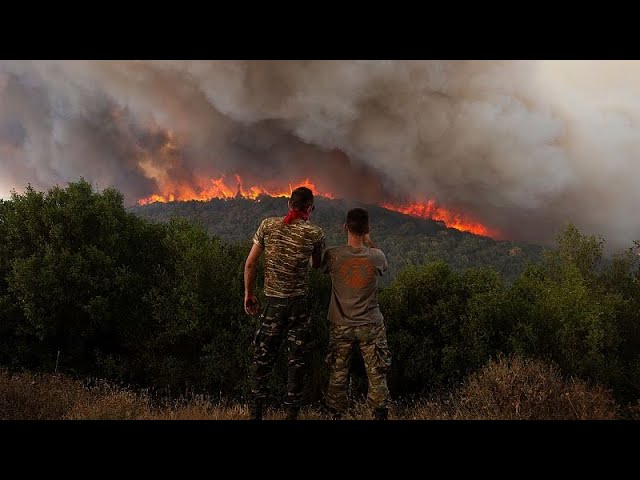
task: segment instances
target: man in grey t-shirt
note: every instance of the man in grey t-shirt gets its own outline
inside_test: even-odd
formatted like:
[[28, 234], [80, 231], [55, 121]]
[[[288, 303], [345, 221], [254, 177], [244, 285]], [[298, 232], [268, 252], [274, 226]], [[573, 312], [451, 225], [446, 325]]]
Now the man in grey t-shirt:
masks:
[[327, 249], [323, 257], [322, 270], [332, 276], [332, 292], [328, 315], [330, 326], [330, 351], [328, 357], [330, 376], [326, 400], [327, 405], [333, 413], [335, 418], [340, 418], [348, 409], [347, 384], [354, 348], [358, 345], [365, 364], [369, 382], [367, 403], [373, 408], [374, 418], [383, 420], [388, 418], [389, 391], [387, 386], [386, 375], [391, 363], [391, 355], [388, 349], [384, 324], [377, 297], [377, 279], [387, 271], [388, 265], [384, 253], [373, 245], [369, 236], [369, 218], [367, 210], [356, 208], [348, 212], [345, 226], [348, 236], [347, 245]]

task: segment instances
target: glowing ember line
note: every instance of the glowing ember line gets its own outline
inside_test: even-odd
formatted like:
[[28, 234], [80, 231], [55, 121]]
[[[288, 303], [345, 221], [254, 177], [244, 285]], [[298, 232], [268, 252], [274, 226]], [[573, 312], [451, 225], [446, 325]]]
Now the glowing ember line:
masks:
[[438, 206], [434, 200], [429, 200], [424, 203], [412, 203], [400, 205], [385, 203], [381, 205], [383, 208], [419, 218], [435, 220], [444, 222], [447, 227], [469, 232], [479, 235], [497, 238], [499, 233], [479, 223], [469, 219], [463, 215]]
[[146, 205], [157, 202], [162, 203], [177, 201], [187, 201], [192, 200], [207, 201], [213, 199], [228, 199], [240, 197], [248, 199], [255, 199], [262, 195], [274, 197], [289, 197], [292, 191], [297, 187], [304, 186], [312, 190], [315, 195], [333, 199], [335, 198], [333, 194], [319, 191], [315, 184], [308, 178], [301, 181], [288, 183], [288, 190], [278, 189], [273, 189], [257, 186], [245, 187], [242, 179], [239, 175], [235, 175], [236, 185], [234, 189], [225, 182], [225, 177], [214, 178], [204, 182], [201, 182], [199, 186], [195, 188], [189, 185], [166, 185], [163, 190], [171, 192], [165, 195], [154, 194], [142, 199], [138, 201], [138, 205]]
[[[288, 182], [288, 190], [268, 188], [254, 185], [246, 187], [242, 178], [235, 174], [235, 187], [229, 186], [224, 176], [203, 180], [196, 186], [181, 183], [173, 184], [169, 180], [163, 184], [165, 195], [154, 194], [139, 200], [138, 205], [146, 205], [156, 202], [160, 203], [195, 200], [204, 201], [215, 199], [223, 199], [242, 198], [255, 200], [262, 195], [274, 197], [289, 197], [292, 191], [299, 186], [305, 186], [313, 191], [315, 195], [332, 199], [336, 198], [332, 193], [321, 192], [309, 178], [296, 182]], [[499, 233], [483, 225], [468, 218], [464, 214], [457, 213], [437, 205], [433, 199], [428, 201], [404, 204], [382, 203], [383, 208], [419, 218], [441, 221], [448, 227], [484, 236], [495, 238], [499, 237]]]

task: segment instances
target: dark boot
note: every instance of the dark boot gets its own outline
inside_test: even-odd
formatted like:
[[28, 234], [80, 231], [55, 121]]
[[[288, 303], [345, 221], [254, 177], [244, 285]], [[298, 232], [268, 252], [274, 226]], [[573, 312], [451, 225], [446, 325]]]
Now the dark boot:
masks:
[[263, 420], [263, 405], [261, 404], [257, 404], [252, 406], [250, 416], [250, 420]]
[[286, 414], [285, 419], [288, 420], [297, 420], [300, 408], [292, 406], [288, 406], [287, 408], [286, 406]]
[[341, 420], [342, 418], [342, 412], [341, 412], [338, 410], [332, 408], [328, 408], [327, 411], [328, 414], [331, 420]]
[[374, 420], [388, 420], [388, 408], [376, 408], [374, 411]]
[[321, 412], [322, 414], [327, 416], [331, 420], [341, 420], [342, 418], [342, 412], [324, 403], [321, 407]]

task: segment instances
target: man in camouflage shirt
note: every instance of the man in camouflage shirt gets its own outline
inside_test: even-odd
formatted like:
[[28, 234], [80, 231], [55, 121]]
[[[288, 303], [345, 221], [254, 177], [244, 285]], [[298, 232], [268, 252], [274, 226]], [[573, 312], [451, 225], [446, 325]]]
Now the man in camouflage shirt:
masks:
[[347, 386], [352, 357], [355, 350], [358, 346], [365, 364], [368, 379], [368, 403], [373, 409], [374, 419], [386, 420], [388, 416], [389, 392], [386, 380], [386, 376], [391, 364], [391, 356], [387, 343], [385, 328], [377, 297], [377, 278], [387, 271], [388, 265], [384, 253], [373, 245], [369, 236], [369, 216], [366, 210], [359, 208], [348, 211], [345, 229], [348, 234], [348, 245], [330, 248], [324, 253], [322, 265], [323, 271], [331, 275], [332, 291], [328, 314], [330, 338], [330, 350], [327, 358], [330, 371], [329, 383], [325, 402], [337, 420], [348, 410]]
[[265, 252], [264, 293], [266, 297], [266, 303], [260, 316], [260, 324], [254, 340], [254, 351], [251, 380], [252, 385], [251, 414], [253, 419], [262, 419], [264, 405], [267, 395], [267, 385], [273, 369], [282, 338], [285, 334], [288, 348], [288, 370], [287, 395], [284, 403], [287, 411], [287, 419], [296, 419], [302, 400], [306, 350], [311, 321], [308, 303], [308, 274], [310, 258], [312, 267], [319, 269], [326, 239], [321, 228], [308, 222], [313, 208], [314, 194], [307, 187], [299, 187], [292, 192], [289, 202], [289, 212], [286, 217], [273, 217], [263, 220], [253, 238], [253, 245], [245, 265], [245, 311], [253, 317], [259, 313], [260, 307], [254, 293], [257, 264], [261, 253]]

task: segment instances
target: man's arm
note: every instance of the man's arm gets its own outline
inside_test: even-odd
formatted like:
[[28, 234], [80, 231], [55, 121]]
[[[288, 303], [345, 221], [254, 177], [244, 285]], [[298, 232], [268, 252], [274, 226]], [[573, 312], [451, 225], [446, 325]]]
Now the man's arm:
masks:
[[386, 272], [388, 271], [388, 263], [386, 257], [382, 251], [377, 247], [375, 245], [371, 239], [369, 234], [366, 234], [364, 238], [364, 244], [370, 248], [380, 250], [379, 253], [381, 256], [381, 260], [382, 260], [380, 265], [377, 269], [378, 274], [382, 276]]
[[317, 249], [313, 251], [311, 258], [311, 267], [315, 269], [317, 269], [321, 267], [322, 257], [322, 252], [318, 249]]
[[367, 233], [364, 238], [363, 241], [364, 245], [370, 248], [377, 248], [371, 239], [369, 233]]
[[323, 273], [331, 273], [333, 265], [331, 249], [326, 249], [323, 255], [322, 254], [321, 271]]
[[325, 237], [322, 232], [321, 235], [317, 242], [315, 247], [312, 253], [311, 260], [311, 267], [315, 269], [320, 269], [322, 262], [322, 256], [324, 251], [326, 247]]
[[385, 255], [383, 253], [383, 264], [381, 269], [381, 273], [383, 274], [387, 272], [389, 267], [388, 264], [388, 262]]
[[257, 299], [254, 294], [256, 275], [259, 258], [263, 251], [262, 247], [254, 243], [245, 263], [244, 274], [245, 293], [244, 304], [245, 311], [248, 315], [253, 316], [258, 315], [260, 307]]

